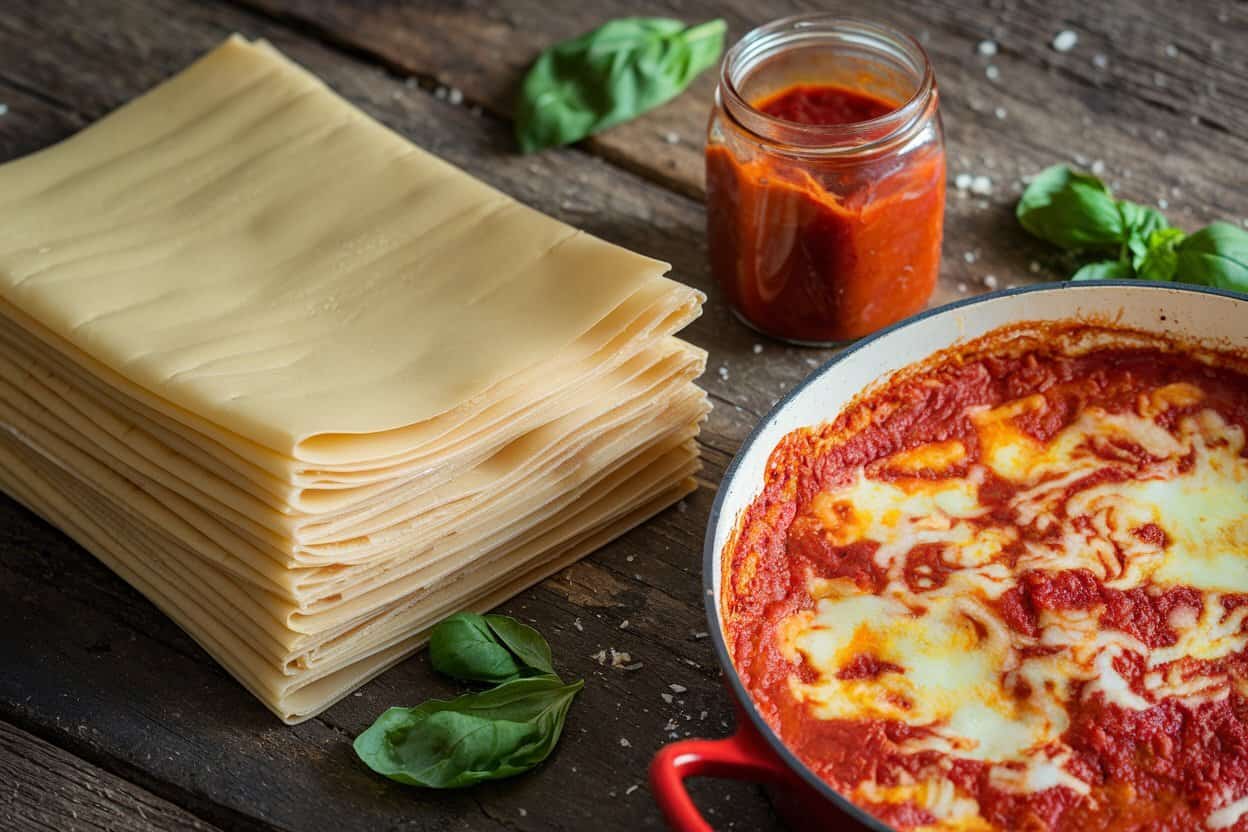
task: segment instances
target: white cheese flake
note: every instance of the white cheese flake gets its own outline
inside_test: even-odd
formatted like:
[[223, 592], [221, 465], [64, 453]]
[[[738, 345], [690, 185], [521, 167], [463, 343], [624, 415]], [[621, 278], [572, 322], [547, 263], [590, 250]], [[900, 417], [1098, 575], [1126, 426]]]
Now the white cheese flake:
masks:
[[1065, 53], [1074, 49], [1078, 42], [1078, 37], [1077, 33], [1071, 30], [1064, 30], [1057, 33], [1052, 40], [1052, 48], [1056, 51]]
[[998, 52], [998, 46], [996, 42], [991, 40], [986, 39], [979, 42], [977, 46], [977, 51], [980, 56], [989, 57], [995, 56]]

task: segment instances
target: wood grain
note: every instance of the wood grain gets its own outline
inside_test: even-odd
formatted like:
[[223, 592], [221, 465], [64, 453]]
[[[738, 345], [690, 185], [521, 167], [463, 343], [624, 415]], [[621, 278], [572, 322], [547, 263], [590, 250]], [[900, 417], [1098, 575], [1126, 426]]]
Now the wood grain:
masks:
[[211, 832], [216, 829], [166, 801], [159, 798], [7, 723], [0, 721], [0, 804], [0, 823], [7, 832], [157, 832], [174, 829], [190, 832]]
[[[707, 311], [687, 335], [712, 354], [705, 385], [718, 405], [702, 437], [705, 487], [684, 503], [505, 606], [502, 611], [531, 622], [550, 638], [561, 673], [587, 680], [558, 753], [534, 775], [451, 795], [416, 792], [376, 778], [355, 760], [348, 743], [385, 707], [453, 693], [420, 656], [404, 663], [317, 719], [292, 729], [282, 727], [159, 612], [60, 534], [9, 501], [0, 499], [0, 717], [225, 829], [625, 830], [661, 828], [643, 776], [653, 751], [674, 736], [727, 734], [734, 715], [704, 630], [699, 552], [713, 491], [729, 459], [761, 414], [832, 351], [792, 349], [757, 337], [734, 321], [707, 280], [700, 195], [701, 142], [712, 79], [705, 77], [685, 96], [638, 121], [576, 147], [521, 158], [513, 153], [506, 113], [516, 79], [539, 48], [625, 12], [671, 14], [690, 20], [725, 15], [735, 38], [752, 25], [800, 7], [795, 3], [581, 0], [434, 3], [309, 0], [119, 0], [0, 4], [0, 161], [61, 139], [180, 69], [231, 31], [268, 38], [361, 107], [407, 137], [533, 206], [615, 242], [672, 262], [675, 276], [710, 293]], [[922, 38], [938, 67], [952, 173], [988, 174], [995, 185], [987, 198], [951, 194], [939, 302], [983, 290], [990, 274], [999, 286], [1064, 274], [1070, 266], [1021, 233], [1011, 213], [1021, 177], [1057, 159], [1101, 163], [1125, 197], [1167, 202], [1170, 217], [1186, 227], [1221, 217], [1248, 217], [1245, 43], [1248, 15], [1243, 4], [1167, 7], [1159, 2], [1092, 4], [1003, 0], [985, 6], [934, 1], [854, 4], [854, 14], [890, 17]], [[764, 797], [750, 786], [696, 782], [695, 795], [721, 828], [778, 829]], [[593, 656], [608, 648], [627, 651], [644, 666], [633, 674], [601, 666]], [[1063, 55], [1048, 47], [1053, 33], [1066, 27], [1080, 32], [1077, 49]], [[1001, 45], [991, 60], [975, 52], [984, 37]], [[446, 101], [445, 85], [463, 91], [463, 105]], [[1001, 73], [997, 84], [985, 76], [990, 61]]]
[[[476, 2], [437, 4], [392, 0], [345, 4], [334, 0], [241, 0], [374, 57], [394, 71], [461, 90], [466, 101], [508, 116], [519, 77], [539, 51], [552, 43], [593, 28], [611, 17], [636, 14], [676, 17], [691, 22], [722, 16], [729, 23], [729, 44], [760, 22], [817, 9], [885, 20], [919, 37], [932, 58], [942, 90], [942, 108], [956, 169], [974, 169], [1000, 181], [1007, 199], [1019, 177], [1057, 159], [1101, 159], [1132, 197], [1190, 205], [1190, 216], [1206, 219], [1248, 211], [1242, 191], [1248, 155], [1248, 8], [1242, 3], [1173, 4], [1160, 0], [1092, 4], [1075, 0], [1021, 0], [828, 3], [805, 0], [760, 3], [747, 0], [650, 0], [641, 4], [614, 0], [516, 0], [503, 4]], [[643, 118], [607, 131], [587, 143], [588, 150], [696, 197], [702, 190], [702, 143], [715, 72], [708, 72], [683, 96]], [[1051, 47], [1052, 36], [1066, 28], [1080, 35], [1075, 49], [1061, 54]], [[986, 38], [998, 44], [998, 54], [990, 58], [977, 55], [977, 44]], [[998, 81], [987, 77], [989, 63], [999, 70]]]

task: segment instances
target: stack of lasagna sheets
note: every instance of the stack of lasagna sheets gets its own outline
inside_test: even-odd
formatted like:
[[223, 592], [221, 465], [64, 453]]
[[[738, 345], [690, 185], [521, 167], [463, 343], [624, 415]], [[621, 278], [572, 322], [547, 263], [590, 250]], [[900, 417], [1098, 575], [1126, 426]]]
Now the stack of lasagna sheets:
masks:
[[709, 405], [692, 382], [704, 368], [705, 354], [671, 336], [700, 312], [701, 294], [663, 277], [666, 265], [607, 244], [533, 211], [422, 151], [361, 113], [266, 44], [235, 37], [173, 79], [58, 146], [0, 168], [0, 486], [81, 543], [163, 609], [282, 719], [293, 723], [314, 714], [419, 646], [428, 628], [455, 610], [487, 608], [582, 556], [692, 490], [697, 463], [694, 439]]

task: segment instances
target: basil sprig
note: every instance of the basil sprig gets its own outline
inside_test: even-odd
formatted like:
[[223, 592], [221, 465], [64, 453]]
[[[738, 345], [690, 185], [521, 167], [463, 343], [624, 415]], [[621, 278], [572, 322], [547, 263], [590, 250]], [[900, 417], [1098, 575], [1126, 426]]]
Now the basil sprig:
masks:
[[524, 773], [547, 758], [559, 740], [571, 702], [583, 686], [583, 680], [566, 684], [554, 673], [549, 645], [536, 630], [506, 616], [459, 613], [440, 623], [431, 634], [430, 653], [435, 670], [466, 682], [500, 683], [488, 690], [465, 694], [450, 700], [431, 700], [413, 708], [391, 707], [355, 740], [354, 749], [361, 760], [376, 772], [401, 783], [430, 788], [456, 788]]
[[678, 20], [663, 18], [623, 18], [609, 22], [591, 32], [550, 47], [539, 56], [523, 80], [516, 109], [515, 136], [523, 153], [574, 142], [603, 129], [633, 118], [676, 97], [700, 73], [717, 62], [722, 52], [726, 25], [721, 19], [690, 27]]
[[1159, 281], [1181, 281], [1248, 293], [1248, 232], [1228, 223], [1216, 222], [1190, 235], [1171, 226], [1161, 213], [1150, 207], [1116, 198], [1099, 178], [1059, 164], [1040, 172], [1024, 192], [1015, 211], [1021, 225], [1032, 234], [1062, 248], [1096, 257], [1076, 271], [1072, 280], [1119, 279], [1136, 278]]

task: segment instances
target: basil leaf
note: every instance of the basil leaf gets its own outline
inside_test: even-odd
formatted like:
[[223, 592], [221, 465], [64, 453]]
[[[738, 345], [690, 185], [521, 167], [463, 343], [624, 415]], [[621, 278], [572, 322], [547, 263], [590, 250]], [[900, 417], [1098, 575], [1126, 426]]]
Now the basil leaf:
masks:
[[466, 681], [500, 683], [523, 677], [547, 675], [555, 677], [550, 646], [536, 630], [508, 616], [459, 613], [449, 617], [434, 628], [430, 638], [430, 658], [435, 669], [444, 674]]
[[1117, 205], [1124, 224], [1125, 246], [1130, 258], [1132, 267], [1137, 271], [1141, 269], [1149, 248], [1149, 238], [1155, 232], [1169, 227], [1169, 223], [1161, 213], [1153, 208], [1129, 201], [1119, 200]]
[[1223, 222], [1216, 222], [1188, 236], [1176, 248], [1177, 258], [1176, 275], [1179, 280], [1248, 293], [1248, 232], [1236, 226]]
[[566, 685], [552, 677], [517, 679], [487, 691], [463, 695], [452, 700], [432, 700], [414, 708], [389, 708], [353, 744], [358, 757], [374, 771], [400, 783], [431, 788], [456, 788], [523, 773], [546, 759], [554, 748], [562, 732], [569, 706], [584, 684], [580, 681]]
[[571, 142], [637, 116], [675, 97], [700, 73], [717, 62], [722, 51], [726, 24], [719, 19], [688, 28], [680, 21], [663, 18], [624, 18], [608, 22], [594, 31], [553, 46], [539, 56], [523, 80], [516, 110], [515, 135], [521, 150], [526, 153]]
[[1176, 248], [1187, 236], [1181, 229], [1163, 228], [1151, 233], [1148, 238], [1146, 255], [1141, 259], [1141, 264], [1138, 268], [1138, 275], [1142, 280], [1169, 281], [1174, 279], [1177, 267], [1178, 259]]
[[451, 616], [437, 625], [431, 633], [429, 647], [430, 658], [434, 668], [443, 674], [466, 681], [503, 682], [522, 676], [523, 664], [495, 635], [483, 616], [463, 612]]
[[1120, 244], [1124, 239], [1125, 224], [1116, 202], [1101, 180], [1094, 176], [1077, 172], [1064, 165], [1055, 165], [1041, 172], [1024, 191], [1016, 209], [1016, 214], [1021, 224], [1032, 234], [1068, 250]]
[[1070, 277], [1072, 281], [1107, 279], [1127, 279], [1134, 276], [1130, 265], [1118, 260], [1091, 263], [1083, 266]]
[[496, 615], [485, 615], [484, 619], [493, 633], [521, 662], [526, 670], [545, 675], [556, 676], [553, 666], [551, 648], [545, 639], [534, 629], [508, 616]]

